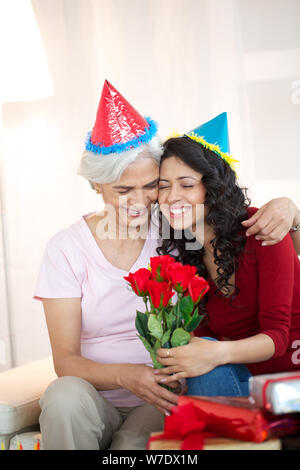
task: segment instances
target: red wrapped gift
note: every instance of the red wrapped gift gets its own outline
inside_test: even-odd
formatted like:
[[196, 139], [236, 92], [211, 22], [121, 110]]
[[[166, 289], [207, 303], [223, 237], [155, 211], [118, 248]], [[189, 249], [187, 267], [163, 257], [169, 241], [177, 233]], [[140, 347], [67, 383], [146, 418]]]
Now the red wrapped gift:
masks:
[[275, 416], [270, 413], [251, 404], [247, 397], [202, 397], [180, 396], [178, 402], [178, 406], [173, 407], [171, 416], [165, 418], [165, 425], [163, 434], [151, 438], [148, 444], [154, 440], [169, 439], [178, 439], [182, 441], [181, 449], [186, 450], [198, 450], [202, 449], [205, 438], [221, 436], [241, 440], [255, 442], [262, 442], [268, 438], [273, 437], [279, 437], [299, 433], [300, 429], [300, 414]]

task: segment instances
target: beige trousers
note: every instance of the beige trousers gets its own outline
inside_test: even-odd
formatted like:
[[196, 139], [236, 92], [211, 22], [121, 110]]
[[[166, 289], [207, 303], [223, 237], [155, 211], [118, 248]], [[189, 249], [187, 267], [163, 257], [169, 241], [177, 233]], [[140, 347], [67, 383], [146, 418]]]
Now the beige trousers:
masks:
[[54, 380], [47, 388], [40, 400], [41, 413], [39, 418], [44, 450], [102, 450], [106, 449], [113, 450], [145, 450], [151, 432], [160, 431], [163, 427], [163, 416], [154, 406], [147, 404], [141, 406], [128, 408], [116, 408], [107, 400], [98, 393], [94, 386], [82, 378], [70, 376], [65, 376]]

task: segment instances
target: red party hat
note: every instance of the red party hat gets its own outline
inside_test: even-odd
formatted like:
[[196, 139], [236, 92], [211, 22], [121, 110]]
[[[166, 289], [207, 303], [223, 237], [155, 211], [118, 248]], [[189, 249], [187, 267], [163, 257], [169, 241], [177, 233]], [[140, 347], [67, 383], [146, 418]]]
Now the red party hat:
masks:
[[109, 147], [115, 144], [119, 144], [126, 143], [144, 134], [149, 125], [145, 118], [139, 114], [121, 94], [106, 80], [105, 80], [97, 113], [96, 120], [91, 136], [91, 142], [95, 145], [100, 145], [105, 147]]

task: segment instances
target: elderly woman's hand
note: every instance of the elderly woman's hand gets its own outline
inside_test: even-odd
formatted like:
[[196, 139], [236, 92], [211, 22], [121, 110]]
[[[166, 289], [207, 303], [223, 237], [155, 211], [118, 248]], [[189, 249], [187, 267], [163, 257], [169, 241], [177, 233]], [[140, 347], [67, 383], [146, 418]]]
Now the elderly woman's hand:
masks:
[[[161, 377], [166, 378], [167, 374], [162, 374], [162, 376], [156, 376], [152, 367], [140, 364], [127, 364], [122, 366], [120, 380], [119, 380], [121, 388], [125, 388], [146, 402], [151, 404], [164, 414], [169, 414], [173, 406], [177, 405], [178, 401], [178, 395], [161, 386], [160, 381]], [[168, 386], [172, 388], [177, 392], [179, 391], [179, 384], [173, 377], [169, 382]]]
[[[172, 381], [202, 375], [212, 370], [223, 363], [223, 349], [222, 342], [209, 340], [197, 337], [193, 337], [187, 345], [169, 349], [158, 349], [157, 354], [157, 359], [161, 364], [165, 366], [163, 369], [156, 369], [155, 373], [160, 379], [160, 383], [168, 384]], [[164, 376], [168, 373], [168, 377]]]
[[272, 200], [265, 204], [250, 218], [242, 222], [244, 227], [249, 227], [246, 233], [247, 236], [255, 235], [255, 239], [262, 240], [263, 245], [270, 246], [278, 243], [286, 236], [293, 224], [293, 221], [296, 216], [298, 210], [294, 202], [290, 199], [286, 197], [281, 197]]

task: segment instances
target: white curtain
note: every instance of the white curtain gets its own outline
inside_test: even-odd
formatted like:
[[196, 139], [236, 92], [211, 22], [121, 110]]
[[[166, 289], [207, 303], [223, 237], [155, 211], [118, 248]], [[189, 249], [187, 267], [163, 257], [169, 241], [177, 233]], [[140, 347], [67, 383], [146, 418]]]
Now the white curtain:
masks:
[[[0, 370], [41, 358], [50, 353], [50, 345], [41, 303], [31, 299], [46, 241], [57, 231], [78, 220], [82, 215], [99, 208], [99, 202], [86, 181], [75, 174], [87, 133], [93, 125], [103, 83], [106, 77], [143, 115], [149, 115], [160, 123], [160, 136], [165, 137], [175, 129], [181, 132], [190, 130], [221, 112], [228, 111], [231, 151], [240, 162], [238, 172], [241, 184], [249, 187], [253, 205], [260, 205], [277, 196], [288, 195], [300, 205], [298, 144], [300, 117], [300, 1], [294, 0], [147, 0], [32, 0], [46, 51], [55, 89], [55, 97], [37, 102], [8, 104], [3, 107], [5, 182], [4, 186], [7, 208], [9, 276], [11, 281], [10, 302], [15, 365], [7, 358], [6, 364], [0, 364]], [[0, 316], [0, 342], [8, 343], [7, 326], [4, 322], [5, 303], [3, 299]]]

